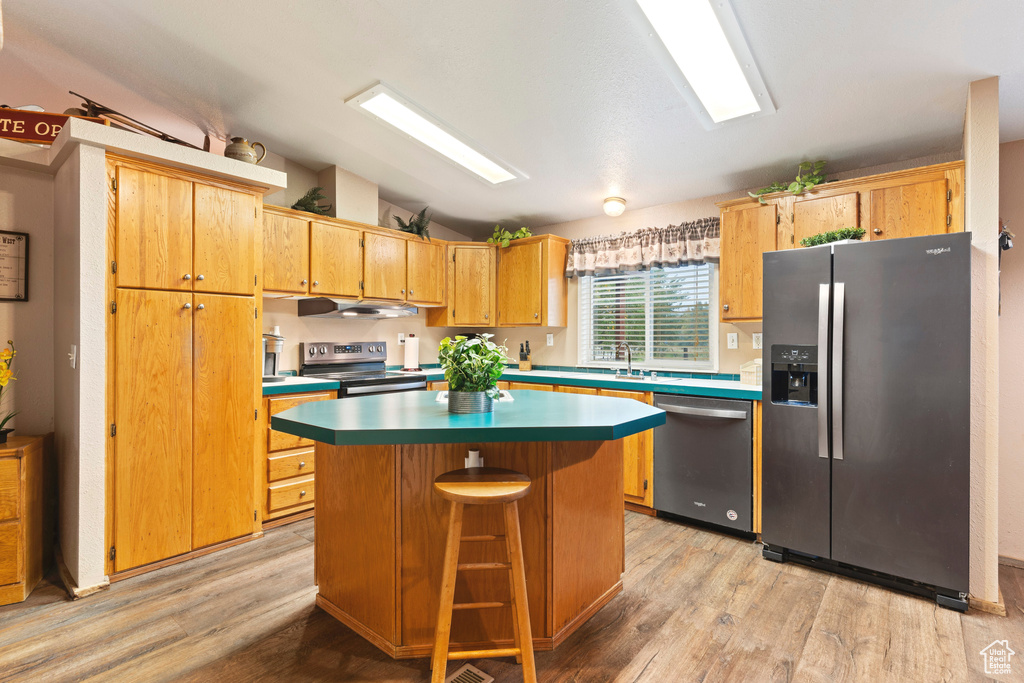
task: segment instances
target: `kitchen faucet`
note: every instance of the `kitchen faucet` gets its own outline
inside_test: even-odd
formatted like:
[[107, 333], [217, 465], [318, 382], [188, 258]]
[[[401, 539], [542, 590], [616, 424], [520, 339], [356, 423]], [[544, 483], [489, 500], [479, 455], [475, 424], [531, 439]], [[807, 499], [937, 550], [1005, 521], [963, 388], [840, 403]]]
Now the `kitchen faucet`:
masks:
[[627, 363], [627, 376], [632, 376], [632, 350], [630, 344], [626, 341], [621, 341], [616, 347], [616, 354], [619, 349], [625, 346], [626, 351]]

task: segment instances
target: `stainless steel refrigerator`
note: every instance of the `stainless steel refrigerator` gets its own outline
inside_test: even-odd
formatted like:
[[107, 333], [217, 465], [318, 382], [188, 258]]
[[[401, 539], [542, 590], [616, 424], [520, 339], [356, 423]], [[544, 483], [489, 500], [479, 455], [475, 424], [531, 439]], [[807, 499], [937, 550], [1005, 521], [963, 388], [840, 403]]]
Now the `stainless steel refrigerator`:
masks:
[[969, 556], [970, 368], [971, 248], [969, 232], [777, 251], [763, 254], [763, 336], [762, 537], [765, 557], [778, 561], [794, 559], [932, 596], [943, 606], [966, 610]]

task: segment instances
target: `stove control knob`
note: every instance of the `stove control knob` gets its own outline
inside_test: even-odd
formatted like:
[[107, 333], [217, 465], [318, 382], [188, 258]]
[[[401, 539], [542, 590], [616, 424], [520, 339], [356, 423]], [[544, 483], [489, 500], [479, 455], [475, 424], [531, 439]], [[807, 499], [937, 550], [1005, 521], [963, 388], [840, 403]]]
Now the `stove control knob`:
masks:
[[319, 350], [320, 354], [321, 354], [325, 355], [327, 352], [327, 350], [325, 346], [321, 346]]
[[315, 347], [310, 347], [309, 351], [309, 355], [311, 356], [315, 356], [316, 352], [317, 352]]

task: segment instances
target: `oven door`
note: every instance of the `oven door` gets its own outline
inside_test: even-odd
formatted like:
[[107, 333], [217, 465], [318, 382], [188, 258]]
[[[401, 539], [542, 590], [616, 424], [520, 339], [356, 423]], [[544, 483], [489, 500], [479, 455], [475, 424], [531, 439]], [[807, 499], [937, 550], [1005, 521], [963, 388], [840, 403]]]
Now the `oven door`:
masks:
[[409, 391], [426, 390], [426, 379], [418, 379], [410, 378], [407, 381], [375, 384], [364, 384], [349, 386], [342, 385], [339, 391], [339, 398], [382, 394]]

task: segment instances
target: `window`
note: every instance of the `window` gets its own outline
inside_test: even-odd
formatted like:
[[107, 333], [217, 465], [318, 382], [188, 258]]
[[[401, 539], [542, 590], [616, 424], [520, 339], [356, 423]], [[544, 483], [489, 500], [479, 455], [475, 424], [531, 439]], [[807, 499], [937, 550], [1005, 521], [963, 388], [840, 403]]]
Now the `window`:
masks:
[[579, 289], [579, 361], [581, 365], [603, 367], [626, 367], [625, 348], [617, 353], [617, 346], [624, 341], [631, 345], [634, 368], [717, 372], [717, 280], [713, 265], [702, 264], [638, 272], [580, 277]]

